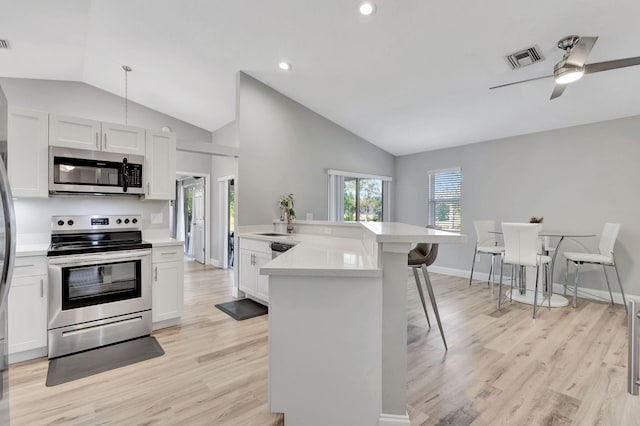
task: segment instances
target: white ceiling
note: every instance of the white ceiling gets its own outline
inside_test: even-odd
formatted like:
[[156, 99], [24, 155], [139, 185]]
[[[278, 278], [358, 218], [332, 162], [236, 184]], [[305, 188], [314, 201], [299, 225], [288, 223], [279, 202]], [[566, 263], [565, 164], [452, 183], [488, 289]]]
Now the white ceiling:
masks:
[[[554, 82], [550, 79], [489, 91], [492, 85], [548, 74], [563, 54], [555, 45], [558, 39], [570, 34], [601, 36], [587, 62], [594, 62], [640, 55], [639, 1], [635, 0], [602, 1], [544, 0], [524, 2], [509, 0], [465, 1], [377, 0], [378, 12], [368, 18], [357, 14], [357, 0], [320, 0], [315, 2], [296, 0], [91, 0], [0, 0], [0, 38], [9, 39], [12, 49], [0, 51], [0, 76], [82, 81], [122, 96], [124, 91], [123, 63], [134, 68], [128, 79], [130, 99], [209, 130], [219, 128], [235, 118], [235, 75], [242, 70], [389, 152], [398, 155], [640, 114], [640, 66], [590, 75], [568, 88], [560, 99], [548, 101]], [[512, 72], [503, 56], [536, 43], [547, 60]], [[290, 72], [279, 71], [277, 63], [284, 58], [294, 65]]]

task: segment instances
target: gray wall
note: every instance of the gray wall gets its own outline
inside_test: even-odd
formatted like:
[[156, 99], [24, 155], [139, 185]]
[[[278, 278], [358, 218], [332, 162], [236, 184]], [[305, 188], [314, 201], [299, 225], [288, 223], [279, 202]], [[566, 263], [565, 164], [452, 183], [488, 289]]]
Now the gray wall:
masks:
[[[600, 234], [605, 222], [621, 223], [621, 230], [616, 247], [616, 254], [623, 284], [630, 294], [640, 295], [640, 262], [636, 259], [640, 249], [640, 200], [637, 196], [637, 186], [640, 181], [640, 116], [521, 136], [411, 155], [396, 157], [396, 217], [398, 221], [424, 226], [428, 219], [428, 170], [460, 166], [463, 174], [462, 189], [462, 232], [470, 237], [466, 245], [442, 246], [436, 266], [470, 271], [475, 235], [473, 220], [494, 219], [498, 225], [503, 221], [527, 221], [533, 215], [544, 216], [544, 227], [549, 230], [564, 230]], [[589, 287], [606, 291], [601, 269], [585, 266], [580, 282]], [[597, 250], [598, 238], [570, 240], [563, 244], [565, 251]], [[555, 282], [562, 282], [564, 278], [564, 261], [560, 260], [555, 270]], [[488, 261], [484, 261], [479, 269], [488, 272]], [[615, 291], [617, 287], [615, 277], [612, 281]]]
[[394, 176], [394, 160], [393, 156], [244, 73], [239, 73], [237, 90], [238, 112], [237, 116], [239, 149], [239, 170], [237, 191], [238, 225], [266, 224], [279, 217], [278, 199], [284, 194], [294, 193], [295, 209], [299, 219], [304, 219], [307, 213], [312, 213], [314, 219], [327, 220], [328, 186], [327, 168], [355, 172], [390, 176]]
[[[231, 157], [211, 156], [212, 180], [212, 207], [215, 217], [212, 221], [212, 257], [220, 262], [222, 261], [223, 241], [227, 237], [222, 233], [223, 226], [221, 214], [226, 207], [220, 204], [220, 194], [221, 190], [218, 178], [230, 176], [238, 177], [238, 159]], [[237, 136], [236, 121], [233, 121], [212, 133], [212, 140], [214, 144], [233, 146], [237, 146]]]

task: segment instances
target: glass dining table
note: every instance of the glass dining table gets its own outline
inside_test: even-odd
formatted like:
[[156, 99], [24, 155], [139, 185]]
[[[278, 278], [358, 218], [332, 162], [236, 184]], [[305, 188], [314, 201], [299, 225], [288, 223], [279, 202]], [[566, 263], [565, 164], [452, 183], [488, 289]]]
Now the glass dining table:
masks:
[[[551, 256], [551, 261], [549, 269], [548, 285], [539, 286], [537, 302], [538, 306], [564, 307], [569, 305], [568, 298], [558, 294], [553, 294], [553, 280], [555, 263], [562, 243], [565, 239], [596, 237], [596, 234], [570, 231], [542, 230], [539, 233], [539, 237], [544, 237], [544, 241], [542, 245], [543, 254]], [[511, 296], [511, 289], [506, 293], [506, 297], [518, 302], [533, 305], [535, 288], [535, 272], [534, 268], [527, 268], [527, 275], [534, 277], [532, 280], [526, 280], [526, 287], [516, 289]], [[551, 239], [559, 238], [555, 247], [551, 247]], [[502, 235], [503, 231], [491, 231], [497, 235]], [[549, 254], [553, 251], [553, 254]]]

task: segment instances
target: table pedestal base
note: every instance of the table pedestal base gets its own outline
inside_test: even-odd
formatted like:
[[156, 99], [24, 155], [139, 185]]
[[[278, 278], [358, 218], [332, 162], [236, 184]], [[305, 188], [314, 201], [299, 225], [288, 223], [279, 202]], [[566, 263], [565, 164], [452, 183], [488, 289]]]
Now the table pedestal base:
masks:
[[[534, 297], [534, 290], [527, 289], [525, 294], [520, 294], [519, 290], [516, 289], [513, 293], [513, 301], [533, 305]], [[563, 296], [555, 294], [552, 294], [551, 301], [551, 307], [564, 307], [569, 305], [569, 302], [567, 298]], [[539, 290], [538, 293], [537, 302], [538, 306], [546, 307], [550, 305], [549, 304], [547, 297], [543, 295], [542, 291]], [[511, 290], [507, 290], [504, 300], [505, 302], [509, 300], [510, 296]]]

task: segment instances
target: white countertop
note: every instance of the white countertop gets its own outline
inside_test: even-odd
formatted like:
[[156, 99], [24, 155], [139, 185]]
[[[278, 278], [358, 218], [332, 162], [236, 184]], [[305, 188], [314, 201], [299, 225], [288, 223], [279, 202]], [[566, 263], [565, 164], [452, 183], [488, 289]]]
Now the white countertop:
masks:
[[[298, 239], [305, 240], [262, 267], [259, 272], [264, 275], [314, 276], [333, 277], [379, 277], [382, 273], [381, 269], [377, 268], [375, 260], [365, 249], [361, 241], [356, 239], [313, 236], [298, 234]], [[291, 237], [287, 242], [291, 242], [295, 239]]]
[[375, 241], [385, 243], [463, 243], [467, 241], [466, 235], [459, 234], [423, 227], [401, 223], [389, 222], [361, 222], [361, 225], [377, 236]]
[[16, 257], [39, 256], [46, 256], [50, 243], [36, 243], [32, 244], [16, 244]]
[[147, 242], [152, 244], [153, 247], [159, 247], [179, 245], [183, 245], [184, 241], [171, 238], [152, 238], [154, 237], [150, 238], [143, 239], [143, 241]]
[[[239, 238], [248, 238], [266, 241], [275, 241], [293, 244], [297, 246], [261, 267], [260, 273], [266, 275], [376, 277], [381, 275], [382, 271], [377, 266], [377, 260], [365, 246], [362, 240], [355, 238], [343, 238], [301, 233], [270, 235], [260, 235], [271, 231], [264, 227], [255, 227], [239, 234]], [[463, 235], [406, 224], [385, 222], [368, 222], [359, 224], [370, 232], [378, 243], [466, 243], [467, 236]]]

